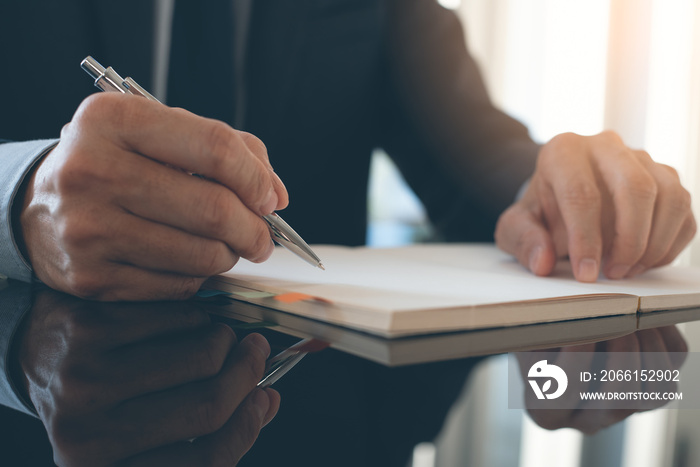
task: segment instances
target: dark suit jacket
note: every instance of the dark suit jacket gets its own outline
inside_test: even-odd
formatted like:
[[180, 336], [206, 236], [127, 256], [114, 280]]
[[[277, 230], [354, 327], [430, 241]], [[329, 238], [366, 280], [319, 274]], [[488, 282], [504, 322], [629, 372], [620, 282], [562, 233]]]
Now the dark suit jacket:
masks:
[[[381, 146], [395, 159], [408, 181], [426, 205], [439, 234], [445, 240], [491, 240], [496, 217], [513, 199], [519, 187], [532, 171], [537, 148], [528, 137], [524, 127], [492, 107], [475, 65], [464, 48], [462, 30], [455, 16], [430, 0], [259, 0], [254, 2], [245, 71], [248, 91], [244, 129], [260, 137], [267, 145], [273, 165], [287, 186], [292, 200], [284, 218], [310, 242], [362, 244], [365, 237], [367, 177], [371, 150]], [[88, 53], [148, 87], [151, 81], [153, 5], [147, 1], [96, 2], [81, 0], [9, 2], [0, 15], [0, 62], [4, 65], [0, 78], [0, 138], [15, 140], [55, 137], [83, 98], [96, 90], [78, 65]], [[198, 112], [196, 99], [188, 102], [188, 109]], [[212, 78], [212, 86], [229, 86]], [[330, 221], [318, 213], [334, 213]]]
[[[273, 166], [287, 185], [292, 202], [283, 217], [310, 242], [362, 244], [365, 237], [367, 176], [372, 149], [382, 146], [395, 160], [423, 202], [439, 232], [446, 240], [491, 240], [497, 215], [513, 200], [518, 189], [533, 170], [537, 147], [528, 137], [524, 127], [492, 107], [475, 65], [463, 46], [463, 32], [455, 16], [430, 0], [255, 0], [252, 16], [246, 66], [247, 106], [244, 128], [266, 142]], [[277, 385], [286, 400], [275, 422], [267, 427], [242, 465], [293, 465], [303, 459], [306, 465], [404, 465], [415, 443], [435, 437], [474, 360], [389, 369], [330, 350], [308, 358]], [[0, 138], [15, 140], [55, 137], [84, 97], [96, 91], [78, 63], [89, 54], [151, 88], [153, 2], [141, 0], [102, 1], [82, 0], [24, 0], [6, 3], [0, 10]], [[198, 113], [196, 98], [186, 106]], [[212, 79], [212, 86], [230, 86]]]

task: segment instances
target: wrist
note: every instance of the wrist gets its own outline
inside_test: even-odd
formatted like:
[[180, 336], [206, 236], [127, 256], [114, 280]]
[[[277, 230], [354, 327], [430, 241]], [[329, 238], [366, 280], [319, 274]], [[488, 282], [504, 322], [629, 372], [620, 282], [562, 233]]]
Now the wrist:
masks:
[[31, 264], [29, 254], [25, 240], [23, 224], [23, 213], [33, 198], [35, 181], [36, 175], [43, 162], [50, 153], [54, 149], [55, 145], [46, 149], [46, 151], [36, 161], [24, 178], [18, 189], [14, 200], [10, 208], [11, 216], [12, 235], [14, 236], [15, 242], [20, 253], [27, 263]]

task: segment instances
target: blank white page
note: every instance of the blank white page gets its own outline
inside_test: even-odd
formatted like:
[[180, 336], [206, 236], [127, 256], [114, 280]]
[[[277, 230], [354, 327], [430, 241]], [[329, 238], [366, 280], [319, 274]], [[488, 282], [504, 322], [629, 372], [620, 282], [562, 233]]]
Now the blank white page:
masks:
[[324, 299], [334, 303], [378, 310], [394, 311], [460, 307], [596, 294], [666, 295], [671, 294], [685, 294], [700, 291], [700, 271], [696, 268], [663, 268], [644, 275], [637, 279], [614, 281], [603, 279], [593, 284], [578, 283], [573, 277], [568, 263], [561, 262], [552, 276], [544, 278], [534, 276], [511, 257], [490, 244], [427, 244], [389, 249], [353, 248], [330, 246], [313, 246], [314, 250], [323, 261], [325, 271], [310, 266], [286, 250], [278, 247], [269, 260], [259, 265], [243, 260], [225, 275], [258, 290], [299, 292]]

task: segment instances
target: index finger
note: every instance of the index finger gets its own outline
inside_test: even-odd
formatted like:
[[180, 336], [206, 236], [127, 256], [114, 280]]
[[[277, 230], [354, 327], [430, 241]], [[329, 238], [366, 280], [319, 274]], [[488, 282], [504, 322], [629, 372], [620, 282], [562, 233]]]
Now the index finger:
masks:
[[538, 165], [541, 165], [545, 183], [549, 185], [553, 193], [567, 232], [569, 256], [576, 279], [583, 282], [593, 282], [598, 278], [603, 247], [601, 226], [602, 204], [602, 196], [597, 184], [595, 174], [586, 155], [587, 148], [580, 140], [569, 135], [561, 135], [552, 140], [550, 144], [543, 147]]

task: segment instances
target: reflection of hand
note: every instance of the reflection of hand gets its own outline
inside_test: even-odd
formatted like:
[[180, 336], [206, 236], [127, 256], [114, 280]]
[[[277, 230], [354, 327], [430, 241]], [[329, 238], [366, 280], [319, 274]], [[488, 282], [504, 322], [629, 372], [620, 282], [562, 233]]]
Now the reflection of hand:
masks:
[[564, 134], [553, 138], [540, 152], [535, 172], [523, 198], [506, 210], [499, 220], [496, 231], [496, 241], [501, 249], [516, 256], [520, 263], [538, 275], [550, 275], [557, 258], [569, 256], [575, 277], [580, 281], [591, 282], [597, 279], [601, 265], [606, 276], [612, 279], [634, 276], [650, 268], [670, 263], [692, 239], [697, 228], [690, 206], [690, 195], [681, 185], [676, 171], [667, 166], [653, 162], [647, 153], [628, 149], [615, 133], [605, 132], [592, 137]]
[[121, 305], [84, 302], [48, 290], [40, 295], [22, 327], [16, 344], [19, 366], [23, 371], [26, 390], [48, 432], [58, 466], [96, 466], [105, 465], [154, 466], [234, 465], [252, 445], [262, 427], [274, 417], [279, 406], [279, 394], [270, 389], [257, 389], [270, 350], [266, 340], [258, 334], [249, 335], [239, 343], [230, 327], [212, 323], [206, 313], [192, 309], [189, 303], [165, 303]]
[[[687, 345], [683, 337], [675, 326], [670, 327], [639, 331], [633, 334], [601, 343], [580, 345], [563, 348], [553, 351], [549, 363], [567, 369], [575, 368], [588, 370], [593, 368], [593, 361], [581, 362], [581, 358], [590, 358], [593, 352], [605, 352], [608, 358], [605, 365], [605, 370], [636, 370], [649, 369], [678, 370], [687, 356]], [[577, 429], [587, 434], [591, 434], [620, 421], [635, 413], [664, 405], [668, 401], [656, 401], [644, 404], [646, 409], [595, 409], [595, 401], [580, 402], [576, 409], [544, 409], [526, 387], [525, 400], [529, 415], [538, 425], [551, 430], [568, 427]], [[620, 391], [629, 392], [648, 391], [673, 392], [677, 389], [674, 381], [651, 382], [633, 381], [624, 383], [613, 381], [600, 382], [594, 381], [583, 382], [569, 378], [569, 389], [563, 398], [570, 397], [573, 402], [580, 392], [609, 392]], [[522, 376], [527, 379], [529, 370], [540, 354], [523, 352], [517, 354]], [[635, 355], [634, 361], [629, 360], [630, 355]], [[585, 357], [576, 354], [584, 352]]]
[[[61, 141], [36, 169], [28, 183], [20, 219], [25, 246], [37, 277], [52, 287], [79, 296], [107, 300], [126, 299], [143, 300], [183, 298], [194, 294], [205, 278], [230, 269], [240, 257], [261, 262], [271, 254], [273, 247], [267, 226], [260, 216], [287, 206], [287, 191], [271, 168], [264, 144], [252, 135], [234, 130], [223, 123], [199, 117], [180, 109], [173, 109], [139, 97], [105, 93], [92, 95], [82, 103], [70, 123], [63, 128]], [[191, 177], [181, 170], [199, 174], [207, 178]]]

